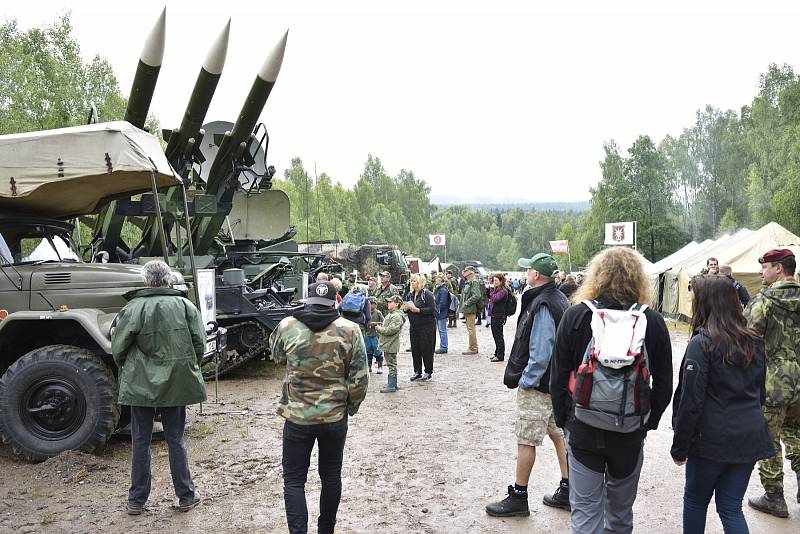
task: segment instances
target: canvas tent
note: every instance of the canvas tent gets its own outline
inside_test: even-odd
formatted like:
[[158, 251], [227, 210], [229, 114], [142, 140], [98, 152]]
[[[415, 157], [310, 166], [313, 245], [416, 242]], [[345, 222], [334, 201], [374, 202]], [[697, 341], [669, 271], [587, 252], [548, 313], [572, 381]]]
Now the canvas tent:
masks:
[[92, 213], [107, 200], [130, 196], [152, 190], [149, 171], [153, 170], [158, 188], [180, 184], [180, 179], [169, 164], [157, 138], [123, 121], [117, 121], [65, 128], [0, 136], [0, 210], [35, 213], [54, 218], [67, 218], [77, 215]]

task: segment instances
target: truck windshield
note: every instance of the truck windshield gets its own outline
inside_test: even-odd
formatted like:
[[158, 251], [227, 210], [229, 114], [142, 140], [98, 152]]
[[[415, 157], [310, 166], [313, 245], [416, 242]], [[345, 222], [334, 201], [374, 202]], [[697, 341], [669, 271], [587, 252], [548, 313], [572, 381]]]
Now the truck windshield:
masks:
[[14, 265], [52, 261], [81, 261], [73, 246], [67, 229], [38, 224], [9, 224], [0, 226], [0, 265]]

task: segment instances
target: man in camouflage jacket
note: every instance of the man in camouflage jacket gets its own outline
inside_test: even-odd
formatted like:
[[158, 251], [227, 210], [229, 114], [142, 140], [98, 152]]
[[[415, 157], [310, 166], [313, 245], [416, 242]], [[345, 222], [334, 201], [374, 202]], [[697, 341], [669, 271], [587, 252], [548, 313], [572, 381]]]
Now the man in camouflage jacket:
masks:
[[388, 312], [387, 303], [388, 298], [394, 295], [400, 295], [399, 291], [395, 286], [391, 284], [391, 275], [388, 271], [380, 272], [380, 283], [372, 294], [370, 295], [376, 297], [378, 310], [385, 316]]
[[[766, 399], [763, 409], [777, 453], [774, 457], [759, 463], [759, 474], [766, 494], [748, 500], [750, 507], [780, 517], [788, 517], [788, 509], [783, 493], [783, 459], [781, 455], [781, 440], [783, 440], [787, 456], [800, 484], [800, 286], [794, 277], [796, 266], [795, 256], [790, 249], [772, 249], [760, 258], [762, 282], [766, 285], [749, 303], [745, 311], [750, 326], [764, 337], [767, 363], [766, 376]], [[797, 498], [800, 503], [800, 489]]]
[[271, 353], [277, 362], [286, 362], [286, 372], [277, 413], [286, 419], [283, 431], [283, 471], [285, 508], [290, 533], [307, 532], [308, 516], [305, 493], [305, 483], [314, 442], [319, 444], [319, 472], [322, 485], [318, 531], [333, 533], [341, 494], [341, 469], [349, 416], [356, 414], [367, 392], [368, 374], [364, 340], [359, 325], [340, 317], [335, 307], [337, 289], [330, 281], [309, 285], [306, 309], [282, 320], [270, 338]]

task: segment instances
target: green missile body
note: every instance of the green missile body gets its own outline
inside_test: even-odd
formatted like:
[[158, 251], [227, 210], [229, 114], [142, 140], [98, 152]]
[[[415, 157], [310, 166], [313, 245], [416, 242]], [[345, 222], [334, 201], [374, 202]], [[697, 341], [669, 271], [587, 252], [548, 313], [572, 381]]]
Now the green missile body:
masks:
[[139, 128], [144, 128], [163, 59], [165, 39], [166, 6], [147, 38], [139, 60], [129, 97], [124, 120]]

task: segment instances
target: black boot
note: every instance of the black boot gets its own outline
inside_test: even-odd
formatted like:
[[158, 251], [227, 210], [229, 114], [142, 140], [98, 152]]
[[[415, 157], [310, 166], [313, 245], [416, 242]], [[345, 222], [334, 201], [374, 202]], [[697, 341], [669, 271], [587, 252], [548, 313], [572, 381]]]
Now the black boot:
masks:
[[542, 498], [544, 504], [552, 507], [559, 508], [569, 511], [571, 510], [569, 499], [569, 484], [567, 480], [562, 479], [558, 487], [553, 495], [546, 495]]
[[758, 497], [752, 497], [748, 499], [749, 506], [755, 509], [780, 518], [788, 518], [788, 508], [784, 498], [783, 493], [770, 493], [768, 492]]
[[528, 505], [527, 492], [521, 493], [517, 492], [511, 484], [508, 488], [508, 497], [498, 502], [488, 504], [485, 508], [487, 514], [494, 517], [506, 517], [529, 516], [530, 514]]

